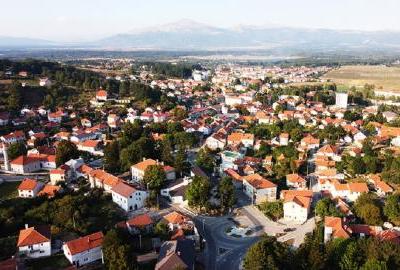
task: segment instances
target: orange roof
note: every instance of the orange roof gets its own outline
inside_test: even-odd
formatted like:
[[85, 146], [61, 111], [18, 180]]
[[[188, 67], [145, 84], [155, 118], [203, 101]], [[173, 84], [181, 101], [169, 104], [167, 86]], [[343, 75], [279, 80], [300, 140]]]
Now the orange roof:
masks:
[[80, 166], [78, 170], [82, 173], [84, 174], [88, 174], [92, 171], [95, 170], [89, 166], [85, 164], [81, 165], [83, 166]]
[[318, 153], [323, 154], [333, 153], [337, 153], [338, 150], [337, 147], [333, 146], [328, 144], [329, 145], [326, 145], [322, 147], [318, 150]]
[[38, 162], [40, 161], [36, 158], [22, 155], [18, 157], [10, 162], [13, 165], [27, 165], [33, 163]]
[[187, 217], [175, 211], [172, 212], [164, 216], [163, 219], [165, 219], [168, 223], [177, 224], [183, 224], [187, 219]]
[[38, 181], [33, 179], [25, 178], [21, 183], [18, 188], [18, 190], [34, 190], [38, 184]]
[[127, 198], [133, 194], [136, 190], [134, 187], [127, 184], [121, 181], [114, 186], [113, 185], [112, 191], [117, 193], [122, 196]]
[[81, 145], [85, 147], [96, 147], [99, 143], [99, 141], [97, 140], [87, 140], [81, 143]]
[[396, 137], [400, 136], [400, 128], [398, 127], [394, 127], [382, 126], [381, 128], [380, 135], [386, 137], [384, 136], [392, 137]]
[[121, 179], [115, 176], [110, 174], [105, 171], [100, 169], [96, 169], [89, 172], [89, 176], [90, 175], [95, 178], [95, 180], [100, 182], [104, 184], [105, 185], [113, 187], [122, 181]]
[[70, 241], [65, 243], [65, 244], [68, 248], [72, 256], [73, 255], [98, 247], [102, 246], [103, 237], [103, 233], [101, 232], [97, 232], [92, 234]]
[[275, 188], [276, 186], [277, 185], [273, 183], [262, 177], [261, 175], [257, 174], [250, 174], [252, 175], [245, 176], [244, 175], [243, 180], [245, 180], [252, 186], [257, 189]]
[[366, 183], [349, 183], [348, 186], [349, 186], [349, 190], [353, 192], [367, 192], [369, 191], [368, 187]]
[[231, 177], [233, 177], [231, 178], [237, 181], [242, 182], [242, 178], [237, 172], [232, 169], [229, 169], [225, 170], [225, 173]]
[[375, 184], [377, 187], [378, 188], [381, 190], [386, 193], [387, 192], [393, 192], [393, 188], [383, 181], [378, 181], [376, 182], [375, 183]]
[[254, 135], [249, 133], [233, 133], [229, 135], [228, 134], [227, 140], [236, 143], [238, 143], [244, 140], [254, 140]]
[[288, 174], [290, 175], [286, 175], [287, 182], [288, 181], [294, 183], [304, 183], [307, 181], [304, 178], [297, 174]]
[[296, 196], [286, 196], [284, 202], [293, 202], [305, 208], [309, 208], [311, 204], [311, 199], [310, 197], [300, 196], [294, 195]]
[[54, 197], [57, 192], [61, 189], [60, 186], [50, 185], [45, 185], [45, 187], [37, 194], [40, 196]]
[[147, 168], [149, 166], [153, 165], [157, 165], [157, 161], [156, 161], [152, 159], [147, 159], [143, 161], [133, 165], [131, 166], [139, 170], [144, 172]]
[[306, 197], [312, 198], [313, 196], [313, 192], [310, 190], [282, 190], [281, 193], [281, 197], [284, 199], [297, 196]]
[[312, 137], [314, 136], [309, 135], [305, 137], [301, 140], [301, 141], [306, 144], [320, 144], [320, 140], [317, 138]]
[[129, 220], [127, 222], [128, 225], [134, 227], [144, 227], [154, 223], [151, 217], [147, 214], [143, 214], [132, 218]]
[[50, 238], [44, 235], [42, 235], [46, 233], [41, 233], [34, 228], [35, 227], [29, 227], [31, 228], [24, 229], [20, 231], [18, 240], [17, 245], [18, 247], [27, 246], [28, 246], [41, 243], [48, 242], [50, 241]]
[[325, 225], [325, 227], [329, 227], [332, 228], [332, 234], [334, 238], [344, 238], [346, 239], [350, 237], [351, 230], [348, 228], [344, 228], [342, 219], [338, 217], [330, 217], [326, 216], [324, 221]]
[[107, 92], [104, 90], [100, 90], [96, 92], [96, 96], [103, 97], [107, 97]]
[[65, 170], [60, 168], [56, 169], [54, 169], [50, 170], [50, 174], [59, 174], [64, 175], [65, 174]]

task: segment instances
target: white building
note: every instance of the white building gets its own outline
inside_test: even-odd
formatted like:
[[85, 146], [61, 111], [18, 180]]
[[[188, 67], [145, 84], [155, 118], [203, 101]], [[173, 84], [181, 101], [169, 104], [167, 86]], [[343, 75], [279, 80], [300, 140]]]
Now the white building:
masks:
[[17, 246], [20, 254], [23, 254], [30, 258], [36, 258], [50, 256], [51, 254], [51, 239], [50, 226], [44, 226], [30, 227], [26, 224], [24, 229], [20, 231]]
[[18, 193], [19, 197], [24, 198], [32, 198], [36, 197], [39, 192], [43, 187], [44, 185], [43, 183], [33, 179], [25, 178], [21, 183], [18, 188]]
[[129, 211], [133, 211], [144, 207], [145, 201], [148, 196], [147, 191], [139, 190], [123, 182], [120, 182], [111, 189], [112, 197], [113, 202], [119, 205], [123, 209], [128, 212]]
[[103, 234], [102, 232], [97, 232], [92, 234], [64, 243], [63, 248], [64, 254], [70, 263], [78, 267], [84, 265], [94, 262], [94, 261], [103, 260], [102, 248]]
[[346, 93], [336, 93], [336, 103], [335, 103], [337, 107], [344, 108], [346, 109], [348, 104], [348, 94]]
[[170, 166], [167, 166], [163, 165], [163, 163], [156, 160], [150, 159], [144, 159], [143, 161], [133, 165], [131, 167], [132, 180], [138, 182], [142, 180], [144, 176], [146, 169], [150, 166], [158, 165], [163, 166], [166, 176], [166, 180], [175, 180], [176, 178], [176, 173], [174, 168]]
[[303, 223], [307, 220], [310, 210], [312, 199], [312, 191], [304, 190], [302, 191], [291, 190], [287, 191], [282, 191], [282, 196], [284, 200], [283, 206], [284, 214], [284, 220], [291, 221], [297, 223]]
[[242, 177], [243, 181], [243, 189], [246, 195], [251, 199], [253, 203], [258, 204], [267, 201], [276, 201], [277, 185], [269, 181], [258, 174], [253, 174]]

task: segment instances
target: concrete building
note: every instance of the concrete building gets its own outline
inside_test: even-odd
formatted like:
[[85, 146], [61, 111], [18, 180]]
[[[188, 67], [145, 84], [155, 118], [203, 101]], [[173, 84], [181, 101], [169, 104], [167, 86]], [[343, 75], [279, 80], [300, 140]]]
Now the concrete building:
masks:
[[346, 93], [336, 93], [336, 102], [335, 104], [337, 107], [344, 108], [346, 109], [348, 105], [348, 94]]

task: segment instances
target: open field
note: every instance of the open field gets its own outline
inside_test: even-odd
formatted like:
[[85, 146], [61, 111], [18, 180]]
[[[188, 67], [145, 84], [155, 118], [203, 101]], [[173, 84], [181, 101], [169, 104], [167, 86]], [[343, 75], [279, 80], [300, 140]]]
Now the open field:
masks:
[[364, 66], [359, 65], [357, 66], [344, 66], [337, 69], [331, 71], [324, 75], [323, 79], [328, 79], [334, 82], [341, 87], [345, 87], [349, 88], [353, 86], [358, 88], [363, 87], [366, 83], [375, 85], [377, 90], [383, 90], [387, 91], [400, 92], [400, 67], [374, 66], [362, 65]]

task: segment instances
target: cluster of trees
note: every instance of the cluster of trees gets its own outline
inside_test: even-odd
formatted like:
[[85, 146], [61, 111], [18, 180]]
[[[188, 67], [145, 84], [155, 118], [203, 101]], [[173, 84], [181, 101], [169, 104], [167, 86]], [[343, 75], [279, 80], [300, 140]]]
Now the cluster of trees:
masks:
[[284, 214], [283, 207], [283, 202], [280, 200], [278, 200], [273, 202], [269, 202], [267, 201], [262, 203], [258, 206], [261, 211], [268, 217], [273, 220], [276, 221], [282, 218]]
[[27, 153], [27, 149], [24, 143], [20, 142], [15, 142], [17, 143], [13, 143], [8, 147], [7, 151], [9, 159], [10, 160], [12, 160], [22, 155], [24, 155]]
[[[129, 169], [131, 165], [141, 161], [144, 158], [154, 158], [162, 161], [167, 165], [173, 166], [179, 174], [187, 172], [189, 168], [186, 157], [186, 149], [193, 146], [197, 143], [197, 139], [194, 134], [184, 132], [181, 124], [177, 122], [163, 123], [154, 123], [143, 128], [142, 122], [137, 120], [133, 123], [126, 123], [123, 127], [120, 137], [105, 147], [104, 154], [104, 164], [107, 171], [114, 173], [123, 172]], [[165, 135], [161, 141], [154, 141], [150, 135], [152, 133], [160, 133]]]
[[181, 63], [173, 64], [169, 63], [159, 62], [148, 62], [144, 63], [141, 63], [141, 65], [145, 65], [152, 73], [159, 75], [159, 78], [173, 77], [186, 79], [192, 76], [192, 70], [198, 67], [191, 65], [193, 64]]
[[314, 232], [306, 237], [305, 242], [296, 250], [291, 249], [288, 244], [279, 242], [273, 237], [266, 236], [260, 241], [250, 247], [244, 259], [244, 269], [248, 270], [259, 269], [327, 269], [354, 270], [358, 269], [365, 270], [375, 270], [398, 269], [400, 266], [400, 260], [398, 254], [400, 251], [400, 246], [388, 241], [381, 241], [373, 238], [349, 239], [336, 239], [324, 244], [323, 231], [323, 226], [318, 226]]
[[53, 198], [49, 199], [40, 197], [27, 200], [16, 198], [3, 201], [0, 206], [0, 226], [1, 228], [0, 237], [17, 235], [20, 229], [24, 227], [24, 224], [51, 224], [54, 232], [70, 231], [83, 235], [106, 229], [110, 229], [118, 222], [124, 219], [122, 212], [111, 200], [109, 196], [104, 194], [101, 190], [94, 189], [88, 190], [82, 189], [76, 192], [68, 192], [57, 195]]
[[330, 198], [326, 197], [318, 201], [315, 208], [315, 214], [322, 218], [323, 218], [326, 216], [342, 217], [343, 215], [336, 207], [335, 203]]

